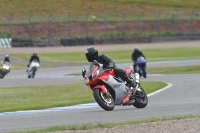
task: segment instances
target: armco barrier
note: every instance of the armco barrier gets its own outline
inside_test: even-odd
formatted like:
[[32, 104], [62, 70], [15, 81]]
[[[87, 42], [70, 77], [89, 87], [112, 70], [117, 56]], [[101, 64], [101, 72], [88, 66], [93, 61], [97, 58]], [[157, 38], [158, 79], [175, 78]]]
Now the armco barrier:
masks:
[[95, 44], [116, 44], [131, 43], [150, 43], [151, 41], [151, 37], [149, 36], [118, 36], [114, 37], [95, 37], [94, 40]]
[[0, 48], [11, 48], [12, 46], [12, 38], [0, 38]]
[[189, 40], [187, 41], [196, 40], [200, 40], [200, 34], [178, 34], [174, 35], [161, 35], [137, 36], [126, 36], [108, 37], [98, 37], [80, 38], [62, 38], [58, 40], [51, 40], [49, 43], [48, 39], [46, 40], [43, 39], [42, 41], [26, 39], [21, 39], [15, 38], [11, 39], [12, 41], [11, 40], [12, 47], [38, 47], [57, 46], [76, 46], [85, 45], [110, 44], [114, 44], [141, 43], [161, 42], [184, 41]]
[[90, 37], [92, 38], [71, 38], [67, 39], [63, 38], [60, 39], [60, 45], [65, 46], [69, 46], [84, 45], [94, 45], [95, 44], [94, 39], [95, 38]]
[[151, 41], [154, 42], [168, 42], [172, 41], [170, 42], [174, 41], [172, 42], [177, 41], [185, 41], [189, 40], [187, 41], [194, 40], [200, 40], [200, 34], [177, 34], [175, 35], [159, 35], [151, 36]]
[[29, 39], [25, 39], [13, 38], [12, 41], [12, 46], [15, 47], [33, 47], [32, 42], [33, 41]]

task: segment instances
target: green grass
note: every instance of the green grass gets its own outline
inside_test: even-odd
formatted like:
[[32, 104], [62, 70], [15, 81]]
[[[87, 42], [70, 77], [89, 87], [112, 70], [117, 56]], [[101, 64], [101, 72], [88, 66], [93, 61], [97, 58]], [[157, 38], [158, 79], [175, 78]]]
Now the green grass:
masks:
[[[200, 48], [198, 47], [194, 48], [176, 48], [156, 49], [146, 49], [142, 50], [145, 55], [146, 56], [148, 61], [152, 61], [171, 60], [175, 60], [194, 59], [200, 59]], [[87, 63], [87, 62], [84, 51], [82, 52], [63, 53], [47, 54], [39, 54], [39, 55], [41, 62], [49, 62], [54, 63], [58, 62], [63, 63]], [[130, 50], [110, 51], [99, 51], [100, 54], [105, 54], [107, 55], [117, 63], [123, 63], [132, 62], [131, 59], [131, 55], [133, 51], [132, 49]], [[30, 57], [30, 54], [12, 54], [11, 56], [17, 57], [28, 61]], [[24, 68], [24, 64], [21, 64], [22, 68]], [[20, 67], [19, 63], [18, 65], [18, 69]], [[49, 66], [44, 66], [47, 67], [51, 67]], [[42, 64], [41, 67], [43, 67]]]
[[[78, 83], [80, 84], [57, 85], [45, 86], [32, 86], [28, 87], [0, 88], [0, 112], [16, 111], [21, 110], [27, 110], [40, 109], [56, 107], [68, 106], [73, 105], [85, 103], [94, 102], [93, 94], [91, 90], [83, 83]], [[166, 86], [166, 84], [161, 82], [142, 82], [141, 84], [145, 91], [148, 93], [155, 91], [162, 88]]]
[[200, 65], [194, 65], [192, 66], [175, 66], [171, 67], [173, 66], [167, 67], [161, 67], [147, 68], [148, 75], [149, 74], [200, 74]]
[[[1, 4], [0, 5], [0, 16], [3, 18], [7, 18], [13, 12], [13, 17], [15, 21], [18, 20], [22, 21], [23, 19], [27, 21], [29, 13], [33, 13], [32, 17], [32, 21], [37, 20], [43, 21], [47, 21], [47, 17], [51, 11], [52, 13], [52, 17], [56, 19], [67, 19], [68, 12], [72, 12], [72, 20], [78, 18], [78, 16], [82, 16], [82, 19], [85, 20], [85, 13], [90, 12], [89, 16], [94, 15], [103, 18], [104, 13], [107, 12], [110, 17], [114, 17], [119, 16], [124, 12], [126, 12], [126, 16], [133, 17], [133, 13], [139, 15], [143, 11], [152, 16], [153, 16], [160, 11], [162, 11], [162, 14], [170, 14], [177, 10], [181, 12], [186, 12], [188, 13], [194, 10], [198, 10], [200, 5], [198, 0], [191, 0], [189, 1], [185, 0], [179, 1], [181, 0], [168, 0], [164, 1], [154, 0], [94, 0], [88, 0], [84, 1], [78, 0], [61, 0], [57, 1], [53, 0], [44, 0], [40, 1], [36, 0], [0, 0]], [[7, 21], [6, 19], [2, 19], [3, 21]]]
[[113, 123], [101, 124], [97, 124], [80, 125], [64, 126], [55, 126], [44, 129], [38, 130], [29, 131], [19, 132], [11, 132], [14, 133], [36, 133], [53, 132], [57, 131], [74, 130], [72, 131], [77, 130], [86, 130], [100, 128], [110, 128], [118, 126], [131, 125], [136, 125], [144, 123], [149, 124], [147, 123], [158, 122], [172, 120], [180, 120], [196, 118], [200, 118], [200, 116], [198, 115], [194, 116], [196, 115], [189, 115], [187, 116], [178, 116], [174, 117], [160, 118], [153, 118], [145, 120], [135, 121], [124, 122], [118, 123]]
[[[147, 67], [147, 73], [150, 74], [200, 74], [200, 65], [195, 65], [191, 66], [176, 66], [160, 67]], [[70, 75], [79, 76], [83, 74], [80, 73], [75, 73], [71, 74], [67, 74]]]

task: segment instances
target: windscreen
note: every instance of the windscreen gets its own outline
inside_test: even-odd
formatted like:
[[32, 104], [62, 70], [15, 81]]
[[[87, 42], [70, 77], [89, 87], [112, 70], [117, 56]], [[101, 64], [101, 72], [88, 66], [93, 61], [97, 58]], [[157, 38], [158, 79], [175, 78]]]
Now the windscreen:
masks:
[[95, 66], [93, 62], [91, 62], [89, 66], [89, 71], [88, 76], [91, 76], [92, 72], [94, 68], [98, 66]]
[[102, 65], [100, 65], [99, 69], [97, 65], [96, 67], [92, 61], [89, 66], [88, 76], [90, 77], [91, 76], [94, 69], [100, 70], [99, 71], [98, 76], [102, 74], [104, 71]]

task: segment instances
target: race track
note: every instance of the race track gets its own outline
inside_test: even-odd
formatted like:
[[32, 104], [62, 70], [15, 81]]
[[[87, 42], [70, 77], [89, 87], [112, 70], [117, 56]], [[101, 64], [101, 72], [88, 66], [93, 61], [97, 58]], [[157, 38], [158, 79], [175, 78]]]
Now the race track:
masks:
[[[94, 103], [94, 104], [84, 108], [76, 108], [54, 109], [45, 111], [19, 112], [12, 113], [12, 112], [0, 114], [0, 132], [18, 131], [33, 130], [37, 129], [46, 128], [50, 126], [72, 125], [79, 124], [96, 124], [100, 123], [121, 122], [139, 120], [143, 120], [153, 118], [159, 118], [175, 116], [191, 115], [195, 115], [200, 114], [200, 96], [199, 98], [200, 90], [199, 88], [200, 84], [199, 80], [200, 75], [196, 74], [183, 74], [181, 75], [148, 75], [148, 79], [143, 79], [140, 81], [160, 81], [165, 82], [172, 86], [165, 90], [149, 97], [149, 103], [147, 107], [143, 109], [137, 109], [132, 106], [116, 106], [113, 111], [105, 111]], [[80, 72], [83, 67], [87, 68], [89, 66], [78, 66], [76, 67], [53, 68], [51, 69], [40, 69], [36, 75], [36, 79], [27, 79], [26, 72], [21, 70], [13, 71], [5, 77], [5, 79], [1, 80], [1, 87], [18, 86], [47, 85], [54, 84], [65, 84], [72, 83], [83, 82], [82, 76], [63, 76], [67, 74]], [[148, 67], [163, 66], [185, 65], [189, 65], [200, 64], [200, 60], [187, 60], [183, 61], [173, 61], [151, 62], [148, 63]], [[131, 64], [120, 64], [119, 66], [123, 68], [128, 68]]]

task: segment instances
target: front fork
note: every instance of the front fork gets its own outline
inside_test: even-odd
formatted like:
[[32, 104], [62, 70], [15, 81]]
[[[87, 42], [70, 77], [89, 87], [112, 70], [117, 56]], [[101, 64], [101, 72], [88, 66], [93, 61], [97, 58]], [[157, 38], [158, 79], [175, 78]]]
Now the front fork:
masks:
[[93, 90], [98, 88], [101, 89], [104, 94], [106, 94], [108, 92], [105, 86], [103, 85], [98, 85], [94, 87]]
[[111, 94], [108, 92], [107, 88], [103, 85], [98, 85], [94, 87], [93, 90], [98, 88], [102, 90], [103, 93], [106, 98], [110, 98]]

